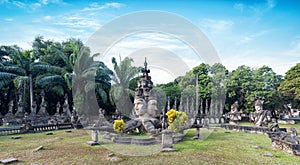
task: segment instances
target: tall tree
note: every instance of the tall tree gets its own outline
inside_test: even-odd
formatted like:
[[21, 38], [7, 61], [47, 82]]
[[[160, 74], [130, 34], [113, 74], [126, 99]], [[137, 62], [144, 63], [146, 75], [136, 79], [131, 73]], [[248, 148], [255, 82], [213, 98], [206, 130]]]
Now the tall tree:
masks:
[[[40, 61], [35, 63], [32, 67], [39, 71], [37, 78], [37, 83], [41, 88], [45, 89], [50, 93], [54, 93], [62, 99], [64, 94], [68, 94], [70, 103], [76, 103], [75, 107], [76, 107], [78, 111], [88, 111], [92, 112], [97, 111], [98, 114], [97, 104], [97, 100], [92, 100], [96, 98], [95, 94], [90, 100], [87, 95], [92, 94], [96, 91], [96, 94], [102, 103], [106, 103], [110, 86], [110, 75], [113, 73], [101, 62], [97, 62], [93, 59], [95, 55], [91, 56], [89, 48], [85, 47], [80, 40], [71, 39], [61, 44], [48, 45], [47, 49], [44, 54]], [[96, 104], [88, 104], [88, 100], [92, 101]], [[75, 97], [76, 98], [72, 98], [72, 90]]]
[[23, 95], [25, 102], [25, 109], [29, 110], [31, 106], [30, 101], [26, 101], [29, 99], [29, 87], [32, 80], [32, 73], [34, 72], [31, 67], [31, 64], [33, 64], [35, 59], [32, 55], [32, 51], [30, 50], [23, 51], [23, 50], [19, 48], [14, 46], [7, 49], [9, 50], [7, 55], [8, 60], [5, 61], [0, 67], [0, 89], [11, 85], [12, 83], [19, 90], [22, 86], [23, 88]]
[[253, 107], [253, 98], [256, 96], [261, 96], [265, 97], [264, 108], [270, 110], [275, 110], [275, 109], [279, 110], [281, 109], [283, 104], [283, 100], [280, 93], [277, 90], [278, 87], [282, 79], [282, 76], [276, 74], [270, 67], [266, 66], [263, 66], [259, 68], [252, 71], [254, 72], [253, 79], [253, 83], [254, 87], [246, 99], [249, 105]]
[[240, 106], [239, 106], [241, 110], [245, 112], [249, 112], [252, 111], [253, 107], [251, 103], [248, 103], [246, 98], [248, 97], [251, 91], [254, 87], [252, 86], [254, 85], [253, 80], [253, 71], [250, 67], [243, 65], [239, 67], [235, 70], [233, 70], [230, 74], [229, 72], [229, 77], [226, 84], [227, 88], [226, 107], [227, 110], [229, 110], [231, 104], [235, 102], [236, 101], [238, 101]]
[[211, 104], [211, 108], [210, 108], [214, 114], [219, 114], [217, 115], [223, 114], [223, 110], [225, 105], [226, 93], [226, 81], [228, 77], [228, 71], [226, 68], [226, 67], [219, 63], [215, 63], [215, 64], [211, 66], [210, 70], [210, 74], [212, 83], [212, 90], [211, 95], [212, 99]]
[[284, 80], [281, 82], [279, 87], [278, 90], [286, 96], [290, 98], [289, 100], [293, 105], [293, 107], [298, 108], [300, 108], [300, 63], [297, 63], [296, 65], [289, 69], [286, 73], [284, 77]]
[[201, 98], [202, 102], [202, 108], [201, 113], [204, 113], [206, 108], [207, 110], [210, 106], [211, 97], [212, 91], [212, 83], [210, 75], [209, 77], [210, 66], [207, 64], [201, 63], [201, 64], [197, 66], [192, 69], [193, 74], [198, 76], [198, 85], [199, 97]]
[[134, 60], [126, 56], [123, 60], [119, 59], [119, 65], [114, 57], [113, 56], [112, 61], [114, 69], [114, 73], [112, 79], [114, 83], [112, 87], [110, 92], [112, 101], [115, 103], [117, 109], [125, 115], [129, 116], [132, 112], [133, 105], [131, 100], [129, 95], [133, 95], [133, 91], [129, 89], [130, 81], [135, 78], [138, 74], [140, 68], [132, 66], [133, 61]]

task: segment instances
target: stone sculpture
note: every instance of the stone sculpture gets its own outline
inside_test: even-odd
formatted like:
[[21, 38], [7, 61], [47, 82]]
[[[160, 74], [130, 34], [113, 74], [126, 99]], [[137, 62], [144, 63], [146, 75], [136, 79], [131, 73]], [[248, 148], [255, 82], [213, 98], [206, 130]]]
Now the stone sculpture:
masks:
[[42, 118], [46, 117], [50, 116], [49, 115], [46, 109], [47, 105], [45, 101], [45, 93], [43, 90], [40, 95], [41, 95], [42, 100], [40, 106], [40, 108], [37, 114], [39, 116], [37, 117], [42, 117]]
[[153, 81], [152, 83], [151, 78], [152, 77], [147, 74], [151, 72], [150, 71], [147, 67], [147, 63], [145, 58], [144, 68], [141, 71], [143, 74], [138, 82], [138, 88], [136, 89], [134, 103], [134, 109], [133, 114], [135, 114], [136, 118], [126, 123], [125, 133], [133, 130], [137, 128], [142, 132], [150, 133], [151, 134], [155, 134], [159, 132], [158, 128], [162, 126], [161, 125], [159, 121], [156, 117], [158, 117], [159, 111], [158, 113], [157, 104], [156, 93], [154, 89], [152, 89], [153, 87]]
[[3, 120], [3, 124], [5, 125], [9, 125], [15, 122], [14, 119], [13, 112], [13, 108], [14, 104], [12, 99], [11, 102], [10, 100], [8, 107], [9, 105], [9, 109], [7, 113], [4, 117]]
[[238, 121], [241, 120], [241, 112], [238, 111], [238, 103], [236, 100], [231, 106], [231, 111], [228, 113], [226, 115], [229, 120], [229, 124], [236, 125], [238, 125]]
[[255, 99], [255, 112], [252, 112], [251, 114], [251, 118], [254, 122], [254, 125], [260, 127], [268, 127], [268, 123], [270, 116], [270, 111], [266, 110], [263, 110], [264, 99], [265, 101], [264, 97], [256, 96]]
[[24, 116], [24, 111], [23, 102], [21, 90], [23, 89], [19, 89], [18, 94], [19, 99], [18, 97], [17, 112], [15, 114], [16, 119], [17, 117], [18, 122], [21, 122]]

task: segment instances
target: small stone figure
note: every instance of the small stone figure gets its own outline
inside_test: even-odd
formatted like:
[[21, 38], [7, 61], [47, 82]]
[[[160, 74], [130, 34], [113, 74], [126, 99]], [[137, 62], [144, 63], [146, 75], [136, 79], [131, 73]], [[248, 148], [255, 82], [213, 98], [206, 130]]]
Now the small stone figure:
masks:
[[270, 111], [264, 110], [263, 109], [264, 97], [260, 97], [259, 96], [255, 97], [255, 109], [256, 111], [251, 114], [251, 117], [254, 122], [254, 125], [258, 127], [267, 127], [268, 125], [268, 119], [269, 121], [268, 117], [270, 117]]
[[278, 132], [279, 130], [279, 126], [276, 118], [272, 118], [273, 123], [270, 127], [270, 131], [273, 132]]
[[44, 94], [43, 91], [41, 95], [42, 97], [42, 103], [41, 101], [39, 112], [36, 114], [39, 115], [41, 117], [45, 117], [49, 116], [49, 115], [46, 109], [47, 105], [44, 98]]
[[78, 114], [75, 109], [75, 107], [72, 112], [71, 121], [72, 124], [75, 129], [82, 128], [82, 126], [80, 122], [80, 120]]
[[241, 120], [241, 114], [238, 110], [238, 102], [236, 101], [235, 100], [234, 104], [231, 105], [231, 110], [230, 112], [226, 114], [227, 118], [229, 118], [230, 122], [229, 120], [229, 124], [236, 125], [238, 125], [238, 121]]
[[13, 105], [13, 100], [10, 101], [8, 107], [9, 105], [9, 109], [7, 113], [4, 117], [3, 120], [3, 124], [5, 125], [9, 125], [15, 122], [14, 119], [13, 113], [13, 109], [14, 103]]
[[55, 112], [54, 116], [56, 119], [57, 120], [61, 119], [60, 118], [60, 106], [61, 108], [60, 102], [57, 102], [56, 107], [56, 114]]
[[33, 117], [34, 116], [36, 115], [36, 111], [37, 107], [36, 101], [33, 101], [32, 108], [32, 112], [30, 113]]
[[65, 120], [66, 121], [70, 121], [71, 115], [71, 113], [69, 107], [68, 100], [68, 96], [66, 93], [65, 97], [65, 101], [63, 105], [63, 109], [62, 116]]
[[22, 91], [21, 87], [18, 92], [19, 99], [18, 100], [17, 113], [16, 111], [15, 116], [20, 122], [24, 116], [24, 110], [23, 103], [22, 94], [21, 89]]

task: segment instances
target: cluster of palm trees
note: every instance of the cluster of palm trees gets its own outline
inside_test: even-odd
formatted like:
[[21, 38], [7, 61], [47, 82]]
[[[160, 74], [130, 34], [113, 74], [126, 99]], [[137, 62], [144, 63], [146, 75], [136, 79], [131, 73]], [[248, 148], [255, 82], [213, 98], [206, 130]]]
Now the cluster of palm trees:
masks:
[[91, 55], [89, 48], [85, 46], [80, 40], [72, 39], [61, 42], [55, 42], [50, 40], [46, 40], [41, 36], [37, 36], [33, 42], [31, 50], [23, 50], [17, 46], [0, 46], [0, 106], [2, 115], [8, 111], [8, 104], [12, 99], [16, 104], [17, 98], [16, 96], [18, 92], [22, 94], [25, 110], [29, 112], [33, 101], [35, 101], [39, 104], [41, 99], [40, 94], [42, 90], [46, 93], [46, 98], [48, 105], [48, 111], [51, 115], [55, 113], [55, 105], [59, 102], [62, 104], [64, 100], [64, 95], [68, 95], [69, 101], [78, 111], [83, 110], [87, 111], [91, 108], [96, 108], [90, 106], [98, 106], [85, 102], [91, 98], [91, 96], [96, 96], [94, 101], [100, 104], [104, 108], [111, 108], [110, 102], [108, 101], [110, 88], [111, 88], [111, 78], [113, 73], [103, 62], [95, 61], [94, 60], [95, 55]]

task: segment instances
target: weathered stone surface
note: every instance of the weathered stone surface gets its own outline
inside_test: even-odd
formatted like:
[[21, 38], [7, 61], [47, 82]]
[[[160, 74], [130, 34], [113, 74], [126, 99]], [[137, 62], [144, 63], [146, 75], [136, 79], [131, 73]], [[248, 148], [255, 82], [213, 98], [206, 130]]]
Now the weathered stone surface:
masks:
[[165, 152], [173, 152], [177, 150], [174, 148], [162, 148], [162, 150], [160, 151]]
[[274, 157], [276, 156], [271, 153], [267, 152], [266, 152], [261, 153], [265, 156], [270, 157]]
[[8, 158], [6, 159], [0, 160], [0, 163], [3, 164], [7, 164], [11, 163], [18, 162], [18, 159], [16, 158]]
[[162, 148], [173, 148], [174, 139], [173, 138], [173, 133], [174, 135], [173, 131], [168, 130], [164, 130], [163, 132], [162, 130]]
[[132, 138], [130, 137], [119, 137], [117, 136], [112, 139], [114, 141], [112, 142], [123, 144], [131, 144], [131, 142]]
[[36, 152], [44, 149], [44, 147], [42, 146], [40, 146], [35, 149], [32, 151]]
[[109, 155], [108, 153], [107, 160], [110, 161], [114, 162], [121, 161], [122, 159], [116, 156], [114, 155], [116, 154], [111, 153]]
[[22, 137], [18, 136], [12, 136], [11, 139], [20, 139]]
[[53, 132], [46, 132], [46, 135], [53, 135]]
[[131, 140], [131, 144], [142, 145], [152, 145], [156, 143], [156, 139], [154, 138], [134, 138]]
[[88, 144], [92, 146], [96, 145], [100, 145], [100, 143], [99, 142], [91, 141], [87, 141], [87, 145]]

